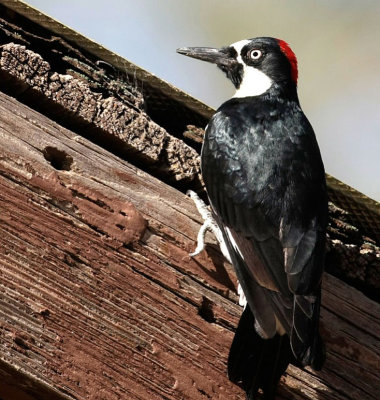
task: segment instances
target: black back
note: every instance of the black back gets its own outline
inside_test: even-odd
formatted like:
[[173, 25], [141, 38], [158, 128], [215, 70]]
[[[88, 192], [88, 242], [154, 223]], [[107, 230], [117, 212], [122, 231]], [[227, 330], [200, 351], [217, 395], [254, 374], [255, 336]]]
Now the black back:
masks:
[[321, 275], [323, 271], [327, 205], [325, 174], [319, 150], [312, 127], [300, 108], [297, 98], [293, 96], [290, 100], [274, 86], [269, 92], [260, 96], [230, 99], [219, 108], [207, 127], [202, 153], [202, 171], [211, 205], [224, 235], [236, 272], [254, 316], [256, 332], [263, 338], [274, 338], [280, 324], [286, 330], [295, 357], [303, 365], [311, 365], [317, 369], [322, 366], [323, 352], [318, 332]]

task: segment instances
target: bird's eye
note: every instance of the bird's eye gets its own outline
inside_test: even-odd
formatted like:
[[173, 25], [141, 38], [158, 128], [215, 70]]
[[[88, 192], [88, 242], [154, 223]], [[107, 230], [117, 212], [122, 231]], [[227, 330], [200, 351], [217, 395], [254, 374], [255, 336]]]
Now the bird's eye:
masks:
[[257, 60], [262, 56], [262, 52], [261, 51], [257, 49], [254, 49], [249, 52], [249, 57], [253, 60]]

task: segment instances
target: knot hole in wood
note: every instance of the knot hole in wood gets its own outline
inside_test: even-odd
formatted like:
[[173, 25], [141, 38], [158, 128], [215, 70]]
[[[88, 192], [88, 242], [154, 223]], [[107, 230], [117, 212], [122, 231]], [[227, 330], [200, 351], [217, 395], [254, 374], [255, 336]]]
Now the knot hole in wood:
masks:
[[56, 169], [59, 170], [63, 170], [70, 171], [73, 163], [73, 158], [64, 151], [54, 147], [48, 146], [43, 150], [43, 155], [46, 160]]
[[213, 302], [207, 298], [208, 297], [203, 296], [201, 305], [199, 307], [198, 311], [198, 315], [200, 316], [206, 321], [210, 323], [214, 323], [216, 321], [213, 308]]

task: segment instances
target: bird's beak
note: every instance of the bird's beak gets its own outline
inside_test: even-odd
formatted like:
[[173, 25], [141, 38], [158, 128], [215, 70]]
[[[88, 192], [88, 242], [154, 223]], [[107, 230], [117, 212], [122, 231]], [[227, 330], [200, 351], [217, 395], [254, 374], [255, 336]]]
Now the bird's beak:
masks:
[[225, 52], [221, 49], [212, 48], [206, 47], [185, 47], [177, 49], [177, 53], [184, 55], [201, 60], [216, 64], [219, 66], [224, 66], [228, 67], [235, 63], [236, 63], [236, 59], [232, 58]]

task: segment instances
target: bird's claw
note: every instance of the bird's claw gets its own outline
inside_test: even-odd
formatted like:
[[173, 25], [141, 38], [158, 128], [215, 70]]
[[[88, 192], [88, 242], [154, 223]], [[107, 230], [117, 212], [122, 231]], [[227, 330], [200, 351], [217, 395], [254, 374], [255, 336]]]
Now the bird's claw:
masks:
[[192, 258], [197, 255], [204, 250], [205, 246], [205, 236], [207, 231], [211, 231], [214, 235], [218, 242], [222, 253], [227, 260], [231, 263], [231, 260], [221, 231], [218, 225], [212, 215], [212, 213], [209, 208], [199, 196], [193, 191], [189, 190], [186, 194], [193, 200], [204, 222], [199, 231], [197, 237], [197, 244], [196, 248], [194, 252], [189, 254]]

